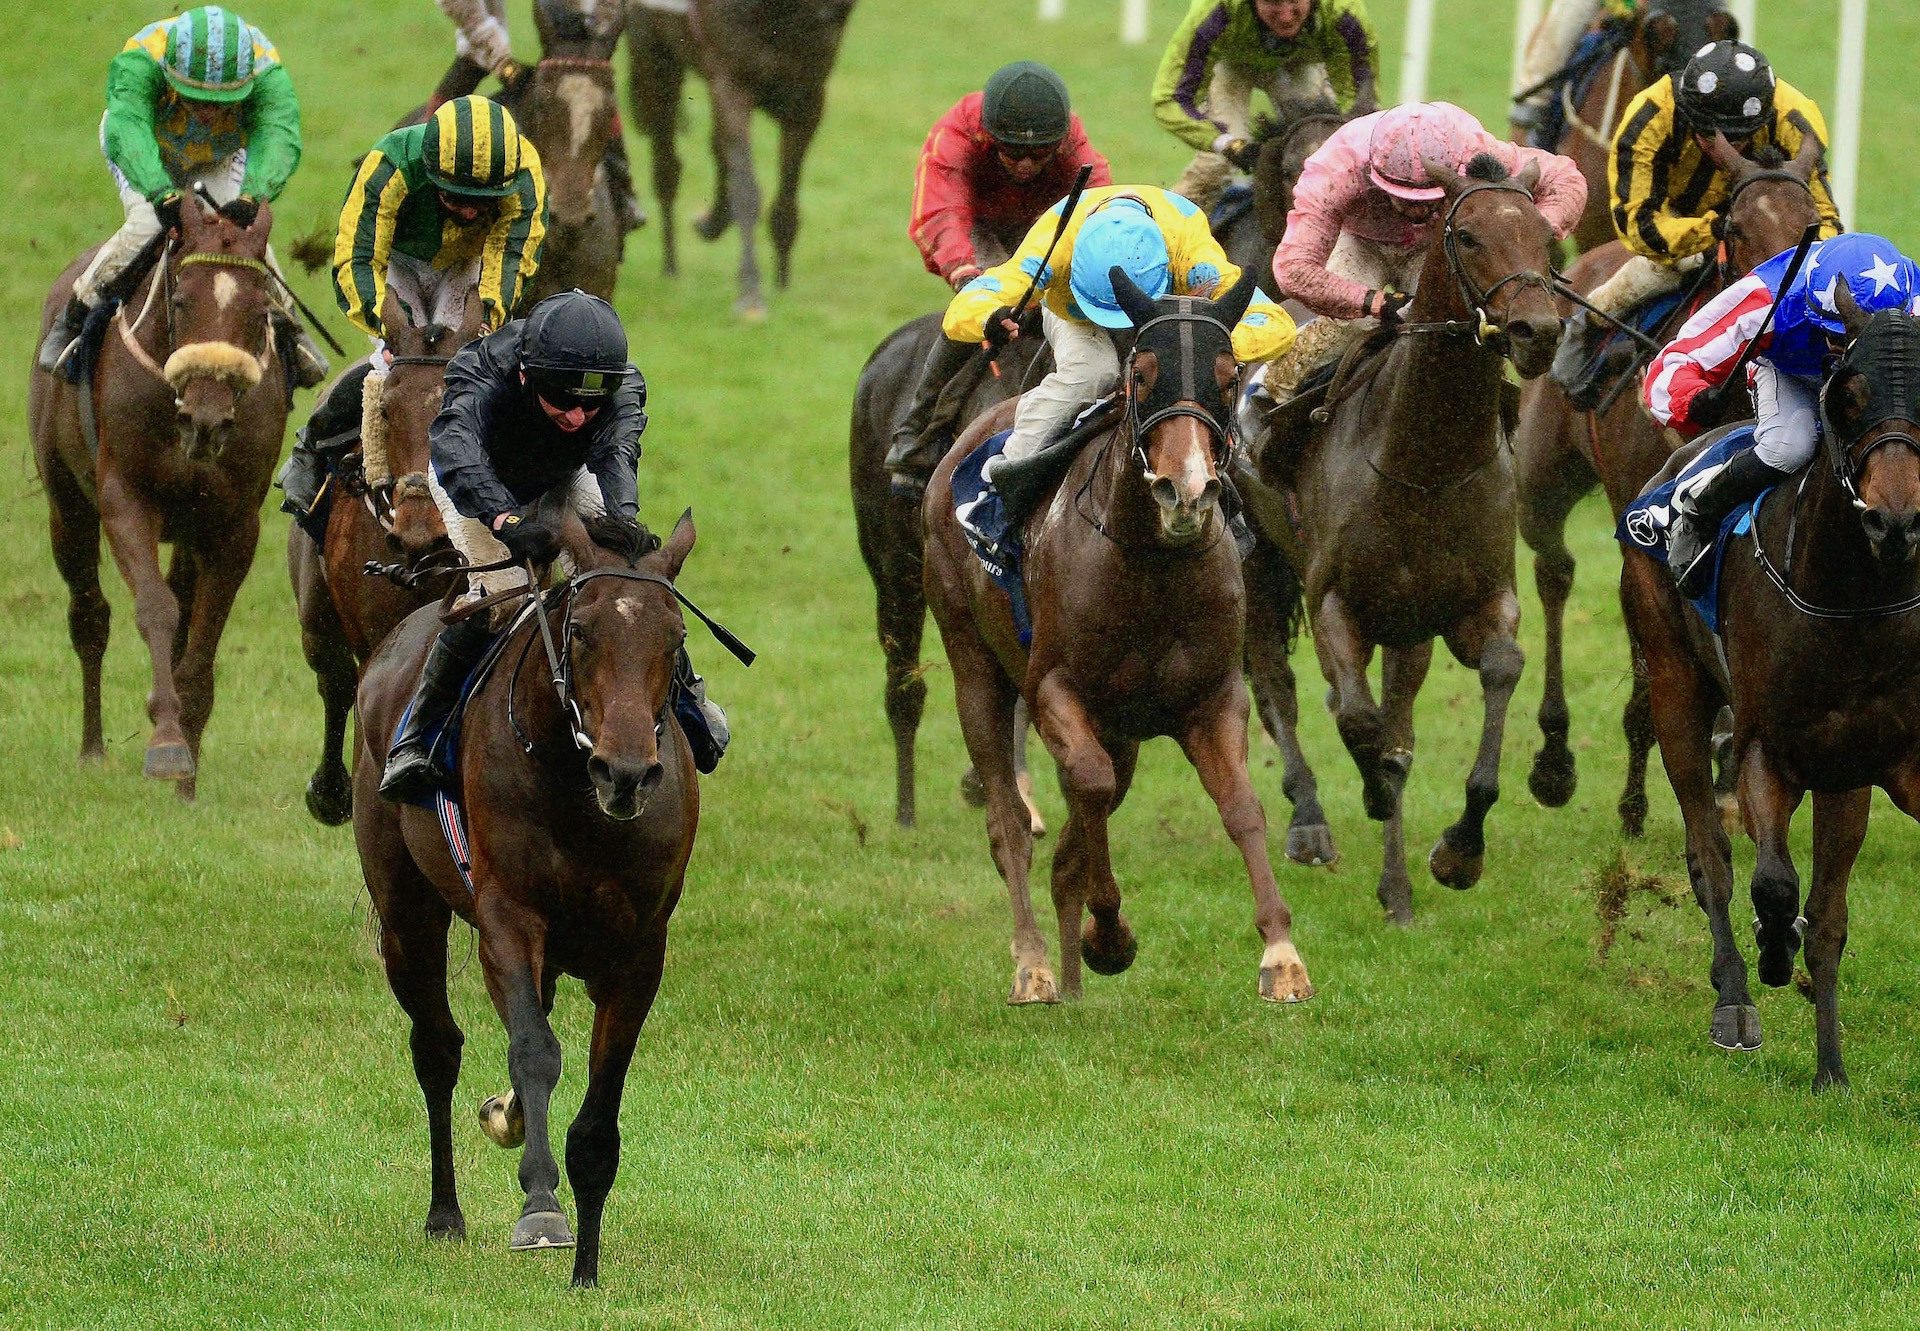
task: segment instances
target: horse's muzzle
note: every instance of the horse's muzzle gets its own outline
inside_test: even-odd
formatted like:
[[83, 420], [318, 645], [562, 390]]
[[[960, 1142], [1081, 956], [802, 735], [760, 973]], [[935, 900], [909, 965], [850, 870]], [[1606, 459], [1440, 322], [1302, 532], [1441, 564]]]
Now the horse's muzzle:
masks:
[[1209, 475], [1197, 489], [1172, 477], [1160, 476], [1153, 479], [1149, 488], [1159, 510], [1161, 533], [1169, 543], [1180, 544], [1200, 539], [1207, 529], [1209, 520], [1218, 509], [1222, 486], [1217, 477]]
[[1867, 507], [1860, 512], [1860, 519], [1874, 557], [1884, 565], [1898, 567], [1911, 563], [1920, 549], [1920, 512], [1911, 510], [1901, 513], [1892, 513], [1876, 507]]
[[600, 808], [608, 817], [617, 821], [631, 820], [644, 811], [648, 799], [664, 779], [664, 766], [657, 756], [642, 765], [596, 755], [589, 759], [587, 768]]

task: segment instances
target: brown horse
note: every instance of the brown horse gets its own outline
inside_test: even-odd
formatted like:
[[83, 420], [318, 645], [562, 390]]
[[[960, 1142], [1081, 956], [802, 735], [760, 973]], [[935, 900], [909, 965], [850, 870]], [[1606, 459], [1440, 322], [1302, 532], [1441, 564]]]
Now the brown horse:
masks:
[[1273, 254], [1284, 233], [1294, 190], [1306, 162], [1347, 118], [1330, 99], [1287, 99], [1255, 125], [1253, 139], [1261, 151], [1251, 176], [1252, 206], [1215, 235], [1229, 259], [1242, 270], [1263, 276], [1272, 273]]
[[[858, 378], [849, 434], [849, 472], [860, 550], [875, 588], [878, 637], [886, 661], [885, 706], [896, 754], [896, 823], [913, 827], [916, 815], [915, 742], [927, 695], [920, 654], [926, 611], [923, 572], [924, 533], [918, 503], [893, 496], [884, 463], [894, 425], [908, 409], [935, 338], [941, 337], [941, 314], [920, 316], [890, 333], [872, 353]], [[1000, 351], [998, 375], [965, 367], [950, 385], [934, 415], [960, 428], [1017, 393], [1047, 369], [1045, 340], [1023, 336]], [[1015, 748], [1024, 773], [1024, 743]]]
[[[1411, 888], [1403, 850], [1401, 794], [1413, 757], [1412, 707], [1439, 635], [1481, 682], [1486, 707], [1478, 755], [1467, 780], [1465, 812], [1432, 849], [1428, 864], [1437, 880], [1456, 889], [1472, 886], [1482, 873], [1485, 817], [1498, 796], [1499, 757], [1507, 706], [1522, 669], [1514, 569], [1513, 479], [1501, 422], [1505, 362], [1529, 378], [1546, 370], [1559, 326], [1548, 282], [1550, 227], [1532, 203], [1533, 166], [1511, 180], [1491, 157], [1480, 157], [1464, 178], [1433, 162], [1428, 173], [1447, 188], [1443, 220], [1425, 254], [1407, 321], [1375, 359], [1346, 378], [1361, 391], [1331, 390], [1326, 425], [1312, 430], [1298, 451], [1266, 439], [1257, 464], [1270, 487], [1296, 483], [1302, 519], [1302, 578], [1320, 666], [1332, 690], [1339, 733], [1362, 773], [1367, 816], [1385, 822], [1385, 855], [1377, 896], [1393, 921], [1411, 920]], [[1375, 706], [1366, 674], [1376, 647], [1383, 648], [1382, 706]]]
[[[153, 727], [143, 766], [146, 776], [174, 782], [182, 799], [194, 797], [201, 739], [214, 702], [214, 658], [224, 626], [258, 543], [259, 513], [280, 448], [290, 398], [284, 362], [272, 331], [267, 251], [271, 214], [264, 206], [250, 227], [238, 227], [190, 195], [183, 204], [179, 235], [109, 327], [84, 391], [36, 368], [30, 375], [30, 415], [36, 463], [48, 496], [53, 556], [70, 595], [69, 628], [82, 673], [82, 762], [104, 760], [100, 684], [110, 619], [98, 572], [101, 530], [135, 600], [137, 625], [149, 651], [153, 680], [147, 708]], [[41, 334], [64, 304], [91, 251], [64, 270], [43, 305]], [[173, 543], [171, 562], [163, 575], [158, 546]], [[87, 433], [97, 426], [97, 456]]]
[[689, 64], [708, 82], [713, 111], [712, 144], [718, 188], [713, 203], [694, 227], [703, 240], [716, 240], [738, 222], [742, 245], [736, 313], [755, 320], [766, 315], [755, 245], [762, 200], [751, 160], [751, 117], [756, 107], [769, 115], [780, 127], [779, 185], [768, 215], [779, 287], [787, 286], [799, 225], [798, 184], [805, 155], [824, 112], [826, 87], [854, 0], [692, 0], [690, 12], [676, 13], [636, 0], [627, 0], [626, 21], [632, 57], [630, 95], [637, 122], [652, 144], [654, 185], [660, 208], [666, 272], [676, 272], [674, 205], [681, 173], [676, 144], [680, 93]]
[[[1726, 554], [1720, 597], [1725, 666], [1699, 618], [1683, 605], [1664, 567], [1631, 547], [1625, 553], [1621, 592], [1633, 632], [1648, 658], [1655, 729], [1667, 772], [1684, 817], [1689, 875], [1713, 937], [1711, 1042], [1722, 1048], [1752, 1050], [1762, 1035], [1728, 912], [1734, 882], [1729, 842], [1714, 808], [1707, 752], [1712, 722], [1723, 701], [1732, 703], [1741, 806], [1757, 851], [1752, 887], [1761, 980], [1786, 985], [1803, 935], [1816, 1015], [1817, 1061], [1814, 1090], [1845, 1084], [1836, 1007], [1837, 969], [1847, 937], [1847, 881], [1866, 832], [1872, 786], [1880, 785], [1906, 814], [1920, 818], [1920, 418], [1920, 320], [1894, 312], [1862, 317], [1843, 287], [1839, 294], [1851, 346], [1823, 390], [1825, 459], [1815, 458], [1799, 485], [1781, 485], [1762, 505], [1749, 536]], [[1813, 879], [1802, 916], [1787, 830], [1806, 792], [1813, 792]]]
[[[953, 516], [953, 469], [974, 445], [1012, 417], [1007, 403], [970, 426], [937, 470], [925, 498], [927, 591], [951, 664], [964, 740], [986, 788], [989, 843], [1013, 907], [1015, 971], [1009, 1003], [1053, 1002], [1081, 994], [1081, 959], [1103, 975], [1125, 970], [1137, 951], [1110, 865], [1107, 823], [1128, 789], [1143, 738], [1173, 735], [1193, 764], [1247, 866], [1263, 943], [1257, 992], [1267, 1000], [1299, 1002], [1313, 993], [1268, 861], [1265, 816], [1246, 770], [1248, 703], [1242, 675], [1244, 599], [1237, 552], [1217, 501], [1237, 371], [1227, 333], [1248, 306], [1255, 283], [1248, 277], [1217, 302], [1175, 297], [1152, 301], [1114, 270], [1115, 286], [1139, 334], [1127, 364], [1124, 419], [1085, 446], [1053, 494], [1025, 524], [1026, 584], [1032, 611], [1031, 647], [1021, 648], [1006, 595], [986, 577]], [[1012, 748], [1014, 703], [1023, 693], [1059, 772], [1070, 810], [1053, 862], [1052, 891], [1060, 932], [1060, 971], [1057, 983], [1033, 912], [1028, 877], [1033, 843], [1015, 785]]]
[[1608, 170], [1613, 140], [1628, 101], [1663, 76], [1678, 74], [1696, 51], [1709, 43], [1738, 37], [1738, 22], [1725, 8], [1724, 0], [1653, 0], [1636, 8], [1629, 42], [1594, 77], [1576, 107], [1569, 87], [1561, 95], [1569, 110], [1566, 128], [1555, 149], [1576, 161], [1588, 185], [1586, 208], [1571, 238], [1576, 247], [1586, 251], [1614, 240]]
[[609, 55], [548, 55], [540, 60], [522, 89], [509, 101], [522, 131], [538, 150], [547, 187], [547, 229], [538, 270], [524, 298], [526, 308], [548, 295], [575, 288], [612, 300], [623, 250], [623, 238], [604, 164], [609, 143], [619, 132], [618, 103]]
[[[464, 1039], [447, 1002], [447, 934], [455, 913], [478, 929], [484, 982], [509, 1035], [510, 1096], [489, 1103], [483, 1122], [502, 1145], [526, 1142], [518, 1176], [527, 1197], [511, 1241], [515, 1250], [571, 1246], [575, 1240], [556, 1195], [560, 1175], [549, 1142], [549, 1099], [561, 1073], [561, 1048], [547, 1020], [562, 972], [581, 978], [596, 1009], [585, 1098], [567, 1136], [567, 1166], [580, 1221], [573, 1284], [597, 1283], [602, 1215], [620, 1157], [619, 1104], [637, 1038], [661, 981], [668, 922], [681, 893], [698, 821], [698, 784], [689, 747], [668, 706], [674, 662], [686, 632], [672, 583], [695, 543], [689, 514], [661, 547], [634, 524], [595, 519], [591, 541], [577, 521], [568, 521], [565, 545], [577, 572], [535, 612], [523, 612], [510, 630], [496, 668], [477, 689], [465, 712], [458, 782], [469, 826], [470, 894], [432, 812], [383, 800], [376, 792], [385, 751], [440, 621], [432, 606], [411, 615], [370, 660], [358, 696], [362, 753], [356, 766], [354, 824], [365, 879], [381, 924], [381, 950], [393, 994], [412, 1020], [412, 1061], [427, 1103], [432, 1171], [429, 1235], [465, 1237], [453, 1170], [452, 1103]], [[562, 668], [550, 672], [541, 639], [550, 632]]]
[[329, 513], [324, 548], [298, 526], [289, 524], [287, 562], [302, 631], [303, 653], [316, 678], [324, 712], [323, 742], [319, 763], [307, 786], [306, 803], [314, 818], [330, 827], [346, 822], [351, 812], [350, 777], [343, 761], [345, 728], [362, 668], [376, 647], [410, 612], [445, 592], [445, 578], [423, 578], [409, 588], [392, 579], [365, 576], [367, 565], [392, 561], [414, 570], [430, 555], [450, 548], [443, 518], [428, 489], [428, 427], [440, 408], [446, 367], [454, 353], [480, 334], [481, 303], [469, 300], [462, 328], [410, 325], [401, 304], [389, 294], [381, 315], [393, 360], [379, 401], [387, 483], [370, 484], [357, 454], [351, 454]]
[[[1567, 740], [1571, 720], [1564, 687], [1564, 617], [1576, 566], [1565, 540], [1565, 525], [1572, 508], [1599, 483], [1615, 520], [1669, 456], [1674, 440], [1640, 407], [1638, 361], [1603, 412], [1578, 412], [1553, 382], [1543, 377], [1524, 386], [1515, 442], [1520, 534], [1534, 553], [1535, 580], [1543, 611], [1545, 644], [1543, 697], [1537, 718], [1544, 738], [1529, 775], [1529, 789], [1542, 804], [1558, 808], [1570, 800], [1577, 784], [1575, 761]], [[1807, 225], [1819, 220], [1809, 183], [1818, 164], [1819, 144], [1810, 137], [1794, 161], [1762, 164], [1744, 159], [1721, 138], [1712, 154], [1735, 182], [1725, 208], [1723, 258], [1703, 293], [1709, 297], [1765, 260], [1795, 245]], [[1628, 744], [1628, 774], [1618, 809], [1626, 836], [1641, 836], [1647, 811], [1646, 765], [1654, 741], [1643, 666], [1629, 642], [1634, 661], [1633, 682], [1622, 720]], [[1569, 284], [1583, 295], [1591, 293], [1627, 260], [1626, 248], [1615, 241], [1583, 256], [1567, 273]], [[1657, 342], [1672, 336], [1687, 312], [1685, 306], [1654, 335]]]

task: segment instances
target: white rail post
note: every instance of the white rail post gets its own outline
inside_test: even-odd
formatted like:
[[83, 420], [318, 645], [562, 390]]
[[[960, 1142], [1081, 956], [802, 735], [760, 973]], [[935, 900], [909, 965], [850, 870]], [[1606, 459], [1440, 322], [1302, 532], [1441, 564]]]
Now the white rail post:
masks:
[[1868, 0], [1840, 0], [1835, 107], [1831, 145], [1830, 179], [1835, 203], [1844, 222], [1854, 226], [1861, 123]]
[[1517, 94], [1525, 90], [1522, 80], [1529, 40], [1542, 17], [1544, 6], [1543, 0], [1517, 0], [1512, 65], [1511, 92]]
[[[1120, 27], [1120, 37], [1123, 44], [1138, 45], [1145, 43], [1148, 37], [1148, 0], [1122, 0]], [[1058, 4], [1064, 0], [1056, 0]]]
[[1402, 104], [1425, 100], [1435, 5], [1435, 0], [1409, 0], [1408, 4], [1401, 71], [1399, 100]]
[[1056, 22], [1064, 18], [1065, 10], [1065, 0], [1038, 0], [1038, 17], [1041, 22]]
[[1756, 15], [1756, 0], [1728, 0], [1727, 8], [1737, 20], [1740, 31], [1740, 40], [1749, 45], [1758, 45], [1755, 39]]

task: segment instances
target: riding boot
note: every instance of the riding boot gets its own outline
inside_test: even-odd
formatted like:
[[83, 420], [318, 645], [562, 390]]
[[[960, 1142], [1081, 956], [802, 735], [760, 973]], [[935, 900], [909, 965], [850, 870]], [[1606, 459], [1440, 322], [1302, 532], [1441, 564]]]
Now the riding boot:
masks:
[[1792, 475], [1771, 466], [1752, 448], [1736, 454], [1690, 493], [1677, 488], [1674, 497], [1674, 516], [1668, 532], [1668, 567], [1681, 593], [1690, 599], [1703, 595], [1711, 581], [1712, 556], [1721, 525], [1736, 508]]
[[298, 519], [310, 515], [329, 474], [327, 461], [317, 452], [308, 446], [303, 431], [276, 479], [276, 484], [285, 492], [280, 509]]
[[37, 363], [40, 368], [50, 373], [59, 372], [81, 334], [90, 307], [78, 298], [70, 296], [66, 306], [55, 318], [38, 350]]
[[454, 776], [439, 763], [431, 744], [458, 700], [466, 678], [484, 655], [492, 636], [486, 614], [460, 619], [444, 628], [427, 655], [420, 681], [404, 715], [403, 727], [392, 742], [379, 789], [382, 797], [398, 802], [418, 802], [450, 784]]
[[909, 410], [895, 426], [885, 462], [895, 497], [912, 500], [923, 494], [931, 475], [953, 440], [948, 431], [929, 431], [932, 414], [945, 387], [974, 356], [976, 349], [971, 343], [957, 342], [939, 335], [921, 371]]
[[671, 706], [689, 745], [697, 770], [704, 774], [714, 772], [730, 741], [730, 730], [724, 711], [707, 696], [704, 679], [693, 672], [688, 655], [683, 646], [677, 654], [671, 696]]
[[632, 232], [645, 224], [646, 216], [637, 194], [623, 135], [616, 132], [609, 140], [603, 161], [608, 184], [621, 234]]
[[1593, 326], [1585, 312], [1577, 310], [1564, 321], [1563, 333], [1549, 371], [1551, 380], [1565, 391], [1571, 392], [1577, 385], [1591, 358], [1594, 332]]

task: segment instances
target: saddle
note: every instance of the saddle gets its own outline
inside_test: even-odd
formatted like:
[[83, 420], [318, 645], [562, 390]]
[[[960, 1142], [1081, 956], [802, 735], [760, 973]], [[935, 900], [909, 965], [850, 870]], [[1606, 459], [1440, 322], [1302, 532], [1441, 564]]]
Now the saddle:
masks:
[[1050, 439], [1041, 450], [1028, 459], [1011, 463], [1003, 461], [996, 469], [993, 483], [1009, 513], [1013, 525], [1017, 527], [1061, 481], [1074, 460], [1087, 443], [1113, 426], [1121, 413], [1122, 407], [1119, 394], [1114, 392], [1099, 400], [1082, 411], [1065, 431]]
[[[1666, 565], [1668, 554], [1668, 533], [1673, 517], [1673, 495], [1684, 480], [1721, 465], [1737, 453], [1752, 446], [1754, 422], [1746, 421], [1716, 430], [1677, 450], [1643, 490], [1623, 511], [1616, 528], [1615, 538]], [[1702, 595], [1688, 602], [1712, 633], [1719, 634], [1719, 586], [1725, 558], [1733, 537], [1747, 533], [1760, 506], [1772, 492], [1771, 487], [1752, 500], [1733, 509], [1723, 521], [1714, 541], [1712, 577]]]

